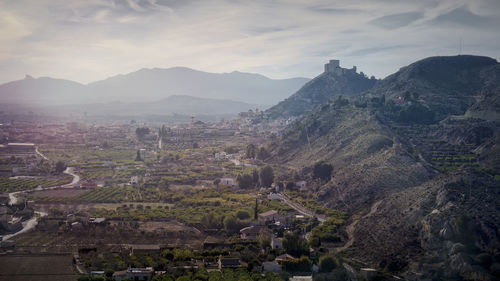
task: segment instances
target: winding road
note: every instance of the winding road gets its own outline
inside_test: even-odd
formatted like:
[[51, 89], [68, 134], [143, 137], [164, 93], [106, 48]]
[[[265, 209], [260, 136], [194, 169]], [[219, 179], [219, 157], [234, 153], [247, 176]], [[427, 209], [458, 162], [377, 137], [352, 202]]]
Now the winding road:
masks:
[[[38, 222], [38, 219], [44, 216], [49, 215], [45, 212], [39, 211], [35, 211], [35, 216], [26, 221], [22, 223], [23, 227], [21, 230], [15, 233], [3, 236], [4, 241], [23, 233], [28, 231], [36, 226]], [[72, 181], [69, 183], [64, 185], [41, 188], [41, 190], [49, 190], [59, 188], [76, 188], [80, 180], [80, 176], [74, 173], [74, 167], [67, 167], [63, 173], [70, 175], [73, 177]], [[13, 192], [9, 193], [9, 205], [17, 204], [18, 200], [18, 195], [30, 191], [31, 190], [26, 190]], [[40, 156], [48, 160], [45, 156], [37, 151]]]
[[294, 202], [290, 199], [284, 194], [282, 193], [277, 193], [280, 198], [280, 200], [294, 209], [301, 214], [308, 217], [315, 217], [321, 223], [325, 222], [327, 219], [327, 217], [323, 215], [317, 214], [314, 211], [310, 210], [303, 206], [298, 203]]
[[[379, 206], [382, 202], [382, 200], [379, 200], [372, 205], [370, 211], [366, 214], [360, 218], [355, 220], [350, 224], [346, 227], [346, 231], [348, 239], [346, 243], [343, 246], [334, 248], [333, 249], [336, 254], [352, 246], [355, 240], [354, 236], [354, 232], [357, 224], [361, 219], [365, 219], [373, 215], [377, 211]], [[317, 218], [320, 223], [324, 223], [327, 219], [327, 217], [322, 215], [317, 214], [313, 211], [310, 210], [303, 206], [298, 203], [294, 202], [290, 199], [283, 193], [279, 193], [278, 196], [280, 197], [281, 201], [288, 205], [304, 216]], [[309, 233], [305, 235], [307, 237]]]

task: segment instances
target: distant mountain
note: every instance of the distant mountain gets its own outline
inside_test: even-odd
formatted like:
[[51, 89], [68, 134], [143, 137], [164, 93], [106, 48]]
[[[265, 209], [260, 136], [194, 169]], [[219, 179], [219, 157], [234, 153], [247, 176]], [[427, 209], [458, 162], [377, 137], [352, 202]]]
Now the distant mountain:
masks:
[[170, 115], [174, 114], [191, 115], [235, 115], [241, 112], [257, 108], [262, 109], [261, 106], [247, 103], [228, 100], [224, 100], [203, 98], [181, 95], [175, 95], [158, 101], [152, 102], [130, 102], [126, 103], [120, 102], [101, 103], [76, 105], [53, 106], [45, 108], [49, 112], [56, 112], [59, 114], [70, 114], [82, 116], [85, 114], [89, 116], [127, 116], [150, 115]]
[[337, 62], [331, 69], [326, 71], [307, 83], [295, 93], [278, 104], [266, 111], [271, 118], [298, 116], [308, 112], [315, 106], [322, 104], [341, 95], [345, 96], [349, 96], [363, 92], [371, 88], [376, 84], [377, 80], [373, 78], [369, 79], [363, 74], [355, 72], [355, 69], [347, 69], [339, 67]]
[[[464, 280], [479, 276], [486, 280], [495, 280], [493, 262], [479, 262], [483, 256], [498, 263], [498, 252], [500, 224], [500, 122], [500, 64], [494, 59], [476, 56], [430, 57], [404, 67], [369, 90], [350, 97], [347, 101], [339, 102], [330, 100], [314, 108], [295, 122], [282, 133], [281, 138], [270, 147], [275, 161], [281, 164], [294, 167], [301, 172], [301, 177], [307, 178], [315, 162], [324, 161], [334, 166], [333, 179], [325, 184], [318, 184], [306, 193], [312, 195], [311, 199], [353, 215], [343, 228], [345, 248], [338, 248], [346, 256], [363, 262], [368, 266], [393, 273], [409, 280]], [[327, 85], [316, 90], [326, 96], [331, 90]]]
[[183, 67], [177, 67], [166, 69], [144, 69], [124, 75], [120, 75], [86, 85], [66, 80], [49, 78], [41, 78], [35, 79], [29, 76], [22, 80], [15, 81], [0, 85], [0, 97], [2, 103], [51, 105], [119, 102], [151, 102], [166, 98], [173, 95], [186, 95], [203, 98], [225, 99], [261, 105], [272, 105], [293, 93], [310, 79], [304, 78], [295, 78], [279, 80], [270, 79], [262, 75], [238, 72], [220, 74], [203, 72]]
[[287, 97], [310, 79], [303, 78], [295, 78], [279, 80], [270, 79], [262, 75], [238, 72], [224, 73], [220, 74], [204, 72], [182, 67], [176, 67], [167, 69], [144, 69], [124, 75], [115, 76], [102, 81], [95, 82], [88, 85], [93, 93], [98, 93], [112, 100], [129, 101], [156, 100], [173, 95], [188, 95], [196, 97], [235, 100], [254, 104], [271, 105]]
[[44, 77], [38, 78], [36, 79], [28, 75], [24, 78], [26, 79], [9, 82], [0, 86], [0, 102], [4, 104], [22, 104], [26, 105], [41, 104], [60, 104], [89, 102], [87, 87], [82, 84], [67, 80]]

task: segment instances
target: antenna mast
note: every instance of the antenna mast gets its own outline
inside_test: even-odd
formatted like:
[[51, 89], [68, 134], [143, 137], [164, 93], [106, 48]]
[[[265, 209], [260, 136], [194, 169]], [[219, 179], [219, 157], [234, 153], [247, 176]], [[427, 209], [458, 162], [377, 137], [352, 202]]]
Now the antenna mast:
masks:
[[461, 55], [462, 51], [462, 37], [460, 37], [459, 50], [459, 54], [457, 55]]

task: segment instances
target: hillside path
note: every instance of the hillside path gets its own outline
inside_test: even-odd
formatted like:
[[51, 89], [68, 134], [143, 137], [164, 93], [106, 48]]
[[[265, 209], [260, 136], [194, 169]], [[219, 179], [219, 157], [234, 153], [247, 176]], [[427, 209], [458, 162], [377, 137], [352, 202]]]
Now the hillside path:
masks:
[[350, 224], [346, 227], [346, 232], [348, 237], [348, 241], [342, 246], [341, 247], [337, 247], [333, 249], [335, 253], [338, 253], [352, 246], [355, 240], [354, 236], [354, 232], [356, 228], [357, 223], [362, 219], [365, 219], [371, 216], [377, 211], [379, 206], [382, 202], [382, 200], [380, 200], [376, 202], [371, 206], [370, 212], [360, 218], [355, 220]]

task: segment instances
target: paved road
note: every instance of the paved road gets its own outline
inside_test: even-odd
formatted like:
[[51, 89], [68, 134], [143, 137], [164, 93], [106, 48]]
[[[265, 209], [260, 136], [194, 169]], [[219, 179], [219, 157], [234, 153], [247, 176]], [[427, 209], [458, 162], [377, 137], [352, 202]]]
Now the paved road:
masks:
[[35, 211], [35, 216], [28, 220], [22, 223], [23, 227], [21, 230], [15, 233], [7, 235], [4, 235], [3, 238], [4, 241], [23, 233], [24, 233], [32, 229], [37, 225], [38, 221], [38, 219], [44, 216], [49, 215], [45, 212], [41, 212]]
[[40, 152], [39, 153], [38, 147], [38, 145], [35, 150], [36, 154], [37, 154], [45, 160], [47, 160], [48, 162], [49, 158], [44, 155]]
[[[38, 219], [48, 214], [45, 212], [39, 211], [35, 211], [35, 216], [28, 220], [23, 223], [23, 228], [19, 231], [15, 233], [3, 236], [3, 240], [7, 240], [11, 238], [27, 231], [35, 227], [38, 223]], [[67, 167], [63, 173], [67, 174], [72, 176], [73, 178], [72, 182], [61, 186], [55, 186], [42, 188], [41, 190], [47, 190], [59, 188], [76, 188], [80, 180], [80, 176], [74, 173], [74, 167]], [[9, 204], [12, 205], [18, 202], [17, 194], [28, 192], [30, 190], [25, 190], [21, 191], [13, 192], [9, 193]]]
[[327, 219], [327, 217], [323, 215], [317, 214], [313, 211], [308, 209], [304, 206], [300, 205], [300, 204], [295, 202], [288, 198], [285, 194], [281, 193], [278, 194], [281, 199], [281, 201], [288, 205], [294, 209], [301, 214], [308, 217], [313, 217], [317, 218], [319, 222], [324, 223]]

